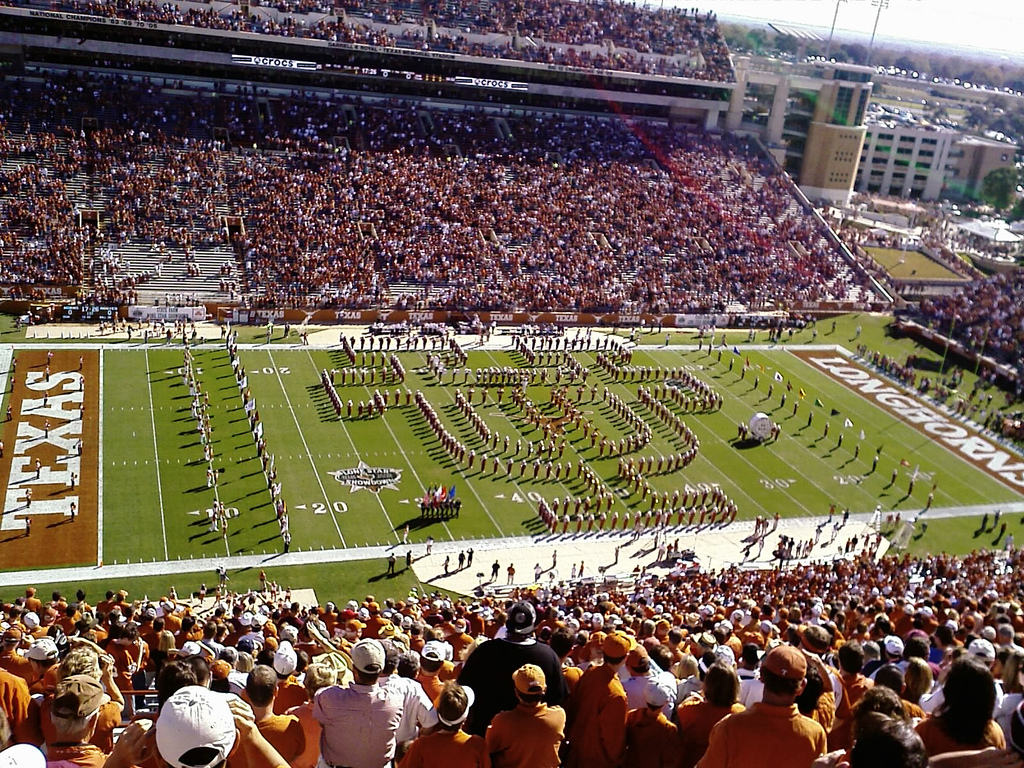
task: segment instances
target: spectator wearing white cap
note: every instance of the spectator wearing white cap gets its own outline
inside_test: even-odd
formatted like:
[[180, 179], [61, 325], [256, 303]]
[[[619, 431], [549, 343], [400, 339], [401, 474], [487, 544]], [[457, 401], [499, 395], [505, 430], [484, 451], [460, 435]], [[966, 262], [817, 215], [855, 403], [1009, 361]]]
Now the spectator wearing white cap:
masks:
[[394, 693], [403, 700], [402, 718], [396, 736], [397, 746], [396, 759], [401, 760], [412, 741], [422, 734], [429, 733], [438, 723], [437, 714], [432, 701], [427, 695], [422, 685], [413, 679], [401, 677], [397, 672], [401, 651], [394, 641], [386, 640], [382, 642], [385, 652], [385, 660], [378, 683], [381, 687]]
[[46, 693], [52, 687], [55, 682], [56, 671], [59, 660], [59, 650], [54, 640], [48, 637], [43, 637], [35, 642], [25, 655], [32, 665], [33, 676], [29, 683], [30, 692], [34, 695]]
[[[240, 699], [227, 697], [201, 686], [191, 685], [179, 689], [165, 701], [161, 709], [158, 723], [143, 719], [132, 723], [120, 737], [103, 768], [128, 768], [142, 764], [154, 743], [162, 768], [224, 768], [231, 753], [239, 754], [245, 765], [254, 768], [288, 768], [287, 763], [258, 730], [251, 708]], [[156, 738], [149, 733], [152, 729]]]
[[438, 765], [447, 768], [488, 768], [490, 763], [483, 737], [469, 734], [462, 730], [462, 725], [468, 716], [475, 699], [472, 688], [462, 686], [453, 681], [446, 681], [436, 704], [439, 724], [437, 730], [414, 741], [398, 768], [433, 768]]
[[680, 750], [678, 727], [667, 719], [664, 709], [671, 708], [675, 700], [675, 688], [660, 679], [648, 678], [643, 689], [643, 706], [630, 710], [626, 717], [626, 748], [624, 765], [657, 767], [675, 765]]
[[322, 727], [320, 768], [383, 768], [391, 763], [396, 753], [396, 734], [401, 721], [403, 700], [393, 692], [380, 687], [377, 682], [385, 664], [385, 651], [379, 640], [363, 638], [351, 648], [354, 683], [345, 689], [335, 684], [319, 691], [314, 701], [313, 714]]
[[275, 714], [282, 714], [294, 707], [305, 703], [308, 699], [308, 694], [302, 684], [298, 682], [294, 674], [298, 665], [298, 655], [291, 642], [287, 640], [282, 640], [274, 654], [272, 666], [278, 680], [274, 706]]

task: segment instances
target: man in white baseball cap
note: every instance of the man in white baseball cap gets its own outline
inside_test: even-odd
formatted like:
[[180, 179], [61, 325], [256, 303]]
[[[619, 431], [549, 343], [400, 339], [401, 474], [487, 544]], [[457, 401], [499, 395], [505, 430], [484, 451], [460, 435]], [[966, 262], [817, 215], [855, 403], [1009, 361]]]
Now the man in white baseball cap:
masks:
[[165, 768], [223, 768], [233, 750], [242, 750], [245, 764], [258, 764], [287, 768], [287, 763], [258, 730], [251, 708], [240, 699], [227, 697], [201, 686], [185, 686], [174, 693], [162, 706], [158, 723], [143, 719], [132, 723], [120, 737], [103, 768], [130, 768], [146, 761], [154, 745], [161, 765]]

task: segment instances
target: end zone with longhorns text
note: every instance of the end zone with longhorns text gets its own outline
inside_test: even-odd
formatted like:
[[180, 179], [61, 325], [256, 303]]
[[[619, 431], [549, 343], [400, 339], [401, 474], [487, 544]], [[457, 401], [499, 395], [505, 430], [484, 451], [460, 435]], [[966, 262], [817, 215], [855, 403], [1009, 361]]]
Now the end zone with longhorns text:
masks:
[[874, 403], [885, 411], [952, 451], [973, 466], [1018, 492], [1024, 494], [1024, 461], [1021, 457], [1002, 448], [971, 427], [931, 407], [901, 388], [845, 357], [835, 354], [792, 350], [793, 354]]
[[0, 488], [4, 489], [2, 517], [0, 521], [0, 562], [3, 568], [44, 567], [95, 563], [97, 556], [98, 510], [98, 484], [99, 374], [100, 356], [98, 351], [54, 351], [51, 358], [45, 348], [18, 351], [9, 400], [11, 417], [2, 427], [4, 450], [0, 465]]

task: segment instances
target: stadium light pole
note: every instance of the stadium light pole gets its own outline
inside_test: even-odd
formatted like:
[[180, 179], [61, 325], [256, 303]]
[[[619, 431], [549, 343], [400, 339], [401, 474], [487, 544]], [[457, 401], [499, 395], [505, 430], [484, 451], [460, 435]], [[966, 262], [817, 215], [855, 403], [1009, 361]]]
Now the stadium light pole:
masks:
[[871, 37], [866, 65], [870, 67], [875, 37], [880, 18], [881, 12], [889, 6], [889, 0], [872, 0], [872, 6], [877, 8], [876, 17]]
[[978, 375], [983, 358], [991, 326], [987, 325], [981, 348], [978, 353], [974, 375]]
[[830, 54], [833, 42], [834, 33], [837, 21], [840, 5], [848, 0], [836, 0], [835, 10], [825, 54], [826, 61], [830, 60]]
[[940, 366], [940, 370], [939, 372], [940, 376], [944, 373], [946, 361], [956, 322], [960, 318], [955, 313], [952, 318], [948, 335], [946, 339], [944, 352]]

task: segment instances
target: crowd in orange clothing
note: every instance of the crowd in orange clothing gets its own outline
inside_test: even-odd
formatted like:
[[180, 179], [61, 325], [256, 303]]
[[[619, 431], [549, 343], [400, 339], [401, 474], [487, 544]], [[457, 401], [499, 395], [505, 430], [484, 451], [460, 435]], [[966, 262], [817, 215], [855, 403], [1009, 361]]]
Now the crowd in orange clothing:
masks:
[[[272, 106], [273, 119], [259, 118], [258, 95], [245, 90], [211, 99], [166, 92], [157, 83], [70, 74], [39, 82], [11, 79], [0, 85], [0, 125], [3, 155], [19, 166], [0, 174], [0, 188], [11, 195], [0, 234], [14, 257], [3, 282], [20, 287], [79, 282], [84, 241], [96, 247], [92, 270], [127, 301], [145, 279], [117, 259], [118, 246], [148, 242], [154, 252], [224, 243], [223, 211], [241, 217], [245, 229], [234, 240], [241, 273], [237, 288], [254, 303], [266, 306], [376, 306], [388, 300], [392, 285], [405, 286], [390, 299], [401, 308], [720, 312], [737, 303], [756, 309], [802, 301], [869, 300], [871, 292], [813, 217], [794, 198], [789, 180], [743, 140], [634, 120], [503, 111], [424, 109], [418, 103], [325, 99], [299, 93]], [[101, 213], [99, 228], [81, 228], [67, 186], [73, 179], [85, 184]], [[211, 138], [216, 125], [226, 126], [231, 142], [285, 152], [239, 151]], [[71, 126], [114, 110], [120, 118], [87, 134]], [[505, 121], [512, 138], [495, 129], [495, 118]], [[345, 136], [349, 148], [334, 146], [336, 136]], [[31, 114], [18, 109], [25, 103], [39, 104]]]
[[513, 593], [506, 599], [454, 600], [441, 595], [303, 606], [271, 591], [218, 595], [202, 609], [167, 596], [151, 603], [112, 593], [93, 607], [81, 591], [73, 601], [56, 593], [45, 603], [32, 589], [3, 608], [0, 670], [0, 700], [16, 741], [54, 749], [70, 687], [100, 686], [105, 697], [95, 699], [94, 725], [80, 749], [95, 757], [115, 752], [113, 728], [145, 702], [130, 692], [153, 686], [161, 703], [189, 684], [242, 697], [256, 728], [289, 766], [314, 767], [321, 747], [334, 750], [344, 735], [320, 736], [332, 727], [356, 727], [319, 699], [379, 690], [394, 714], [390, 725], [375, 726], [366, 754], [382, 750], [400, 766], [430, 765], [439, 753], [471, 766], [670, 766], [680, 768], [751, 765], [769, 749], [785, 750], [795, 767], [851, 762], [877, 742], [906, 752], [906, 765], [945, 765], [944, 754], [968, 760], [964, 765], [1018, 765], [1024, 742], [1024, 612], [1017, 600], [1021, 587], [1019, 552], [855, 560], [778, 571], [727, 571], [684, 577], [648, 577], [626, 593], [589, 584]]

